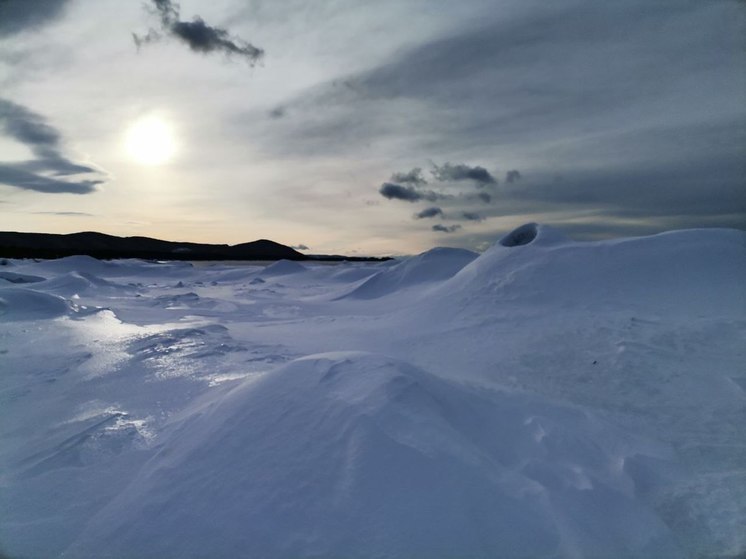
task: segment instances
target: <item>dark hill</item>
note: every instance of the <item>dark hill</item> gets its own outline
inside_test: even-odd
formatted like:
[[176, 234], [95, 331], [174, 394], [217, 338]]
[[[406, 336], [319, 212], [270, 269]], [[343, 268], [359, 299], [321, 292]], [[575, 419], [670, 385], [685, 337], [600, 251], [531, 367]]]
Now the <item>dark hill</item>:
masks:
[[37, 233], [0, 232], [0, 257], [15, 258], [56, 258], [75, 255], [86, 255], [100, 259], [133, 258], [167, 260], [306, 260], [308, 257], [287, 246], [268, 240], [261, 240], [235, 245], [173, 242], [145, 237], [120, 237], [94, 232], [84, 232], [64, 235]]

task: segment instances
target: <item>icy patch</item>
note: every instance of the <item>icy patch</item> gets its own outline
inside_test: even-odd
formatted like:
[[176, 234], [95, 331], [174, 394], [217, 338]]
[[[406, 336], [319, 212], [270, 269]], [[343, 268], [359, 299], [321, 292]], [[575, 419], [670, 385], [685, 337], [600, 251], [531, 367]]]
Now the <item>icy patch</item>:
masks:
[[146, 365], [154, 374], [154, 379], [163, 380], [187, 377], [212, 381], [221, 374], [226, 374], [225, 368], [230, 365], [224, 361], [228, 354], [247, 351], [242, 345], [236, 344], [224, 326], [215, 324], [207, 324], [196, 327], [172, 329], [161, 329], [130, 340], [126, 347], [126, 352], [133, 359]]

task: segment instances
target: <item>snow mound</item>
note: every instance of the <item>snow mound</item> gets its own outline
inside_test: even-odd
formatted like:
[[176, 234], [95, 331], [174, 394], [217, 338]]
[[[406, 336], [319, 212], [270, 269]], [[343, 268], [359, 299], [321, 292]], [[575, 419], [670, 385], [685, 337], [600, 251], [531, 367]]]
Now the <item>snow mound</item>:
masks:
[[261, 271], [259, 275], [266, 277], [270, 277], [286, 275], [302, 272], [307, 270], [307, 268], [297, 262], [286, 260], [280, 260], [269, 265]]
[[27, 267], [40, 270], [59, 271], [67, 272], [74, 270], [80, 272], [99, 275], [104, 275], [118, 270], [119, 266], [113, 262], [103, 261], [89, 256], [81, 255], [76, 255], [52, 260], [48, 260], [37, 262]]
[[477, 253], [463, 249], [438, 247], [403, 261], [389, 268], [384, 269], [367, 279], [344, 297], [360, 299], [372, 299], [381, 297], [415, 286], [430, 282], [446, 280], [456, 274], [465, 266], [478, 257]]
[[66, 300], [58, 296], [29, 289], [13, 287], [0, 288], [0, 322], [47, 319], [56, 317], [66, 314], [70, 309]]
[[675, 231], [652, 236], [592, 242], [569, 242], [545, 226], [528, 224], [513, 231], [439, 288], [436, 299], [447, 299], [462, 305], [467, 301], [481, 306], [523, 301], [532, 305], [558, 305], [568, 308], [624, 309], [631, 310], [640, 309], [729, 316], [742, 313], [746, 303], [746, 291], [742, 288], [746, 280], [746, 233], [737, 230], [717, 229]]
[[[676, 556], [666, 527], [651, 510], [634, 497], [637, 485], [654, 483], [655, 460], [646, 457], [659, 451], [605, 426], [587, 414], [521, 396], [481, 390], [441, 379], [404, 362], [366, 353], [332, 353], [303, 358], [196, 403], [175, 418], [161, 440], [162, 449], [148, 461], [129, 487], [97, 514], [66, 554], [77, 557], [96, 557], [104, 549], [110, 556], [149, 557], [501, 557], [618, 556], [619, 548], [636, 557]], [[643, 460], [654, 472], [628, 471], [623, 465]]]
[[[0, 271], [0, 280], [10, 283], [14, 284], [37, 283], [45, 280], [46, 278], [39, 276], [9, 272]], [[4, 285], [2, 281], [0, 281], [0, 285]]]
[[42, 282], [34, 286], [38, 289], [68, 296], [90, 292], [119, 294], [133, 291], [132, 286], [121, 285], [99, 277], [91, 273], [76, 271], [72, 271]]

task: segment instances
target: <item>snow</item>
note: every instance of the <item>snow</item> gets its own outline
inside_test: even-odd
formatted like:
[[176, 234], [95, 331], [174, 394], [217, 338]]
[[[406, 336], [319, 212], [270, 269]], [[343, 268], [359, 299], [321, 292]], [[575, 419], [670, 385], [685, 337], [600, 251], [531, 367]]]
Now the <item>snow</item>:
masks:
[[364, 299], [372, 299], [396, 293], [421, 284], [450, 278], [479, 255], [468, 250], [451, 248], [435, 248], [390, 267], [385, 268], [367, 279], [344, 297]]
[[11, 260], [0, 289], [0, 549], [10, 557], [130, 558], [136, 557], [734, 557], [746, 552], [746, 372], [746, 233], [732, 230], [677, 231], [650, 237], [578, 243], [545, 226], [529, 223], [506, 236], [481, 255], [457, 249], [437, 249], [394, 263], [276, 263], [269, 266], [93, 260], [82, 256], [43, 262]]

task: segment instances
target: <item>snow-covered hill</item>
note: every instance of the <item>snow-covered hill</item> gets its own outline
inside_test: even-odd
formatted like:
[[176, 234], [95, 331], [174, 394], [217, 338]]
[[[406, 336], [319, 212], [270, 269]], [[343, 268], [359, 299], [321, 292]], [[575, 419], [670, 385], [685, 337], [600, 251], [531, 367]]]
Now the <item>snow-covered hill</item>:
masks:
[[10, 557], [130, 558], [147, 557], [734, 557], [746, 552], [746, 371], [746, 233], [732, 230], [677, 231], [650, 237], [577, 244], [544, 225], [526, 224], [482, 254], [440, 248], [396, 264], [350, 263], [334, 265], [279, 263], [265, 270], [250, 266], [158, 264], [137, 261], [99, 262], [82, 256], [44, 262], [12, 260], [0, 269], [0, 550]]

